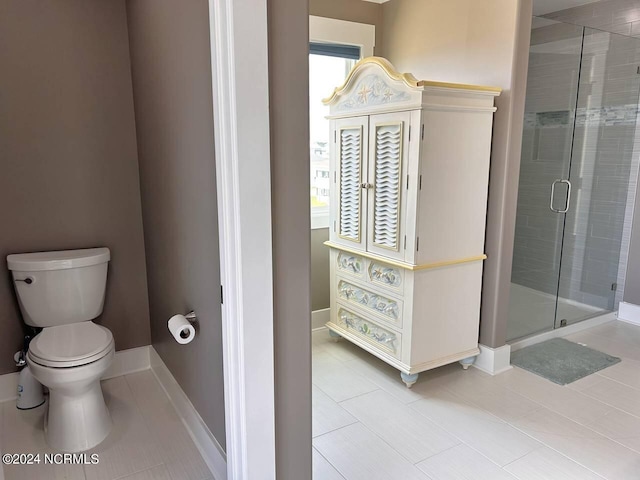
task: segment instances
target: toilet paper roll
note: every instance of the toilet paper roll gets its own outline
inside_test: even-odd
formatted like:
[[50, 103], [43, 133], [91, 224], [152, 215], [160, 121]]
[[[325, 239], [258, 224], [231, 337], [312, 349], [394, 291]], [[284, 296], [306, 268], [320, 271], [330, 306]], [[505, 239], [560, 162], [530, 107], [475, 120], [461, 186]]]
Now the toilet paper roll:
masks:
[[168, 322], [168, 329], [179, 344], [188, 344], [195, 338], [195, 329], [191, 323], [182, 315], [178, 314], [170, 318]]

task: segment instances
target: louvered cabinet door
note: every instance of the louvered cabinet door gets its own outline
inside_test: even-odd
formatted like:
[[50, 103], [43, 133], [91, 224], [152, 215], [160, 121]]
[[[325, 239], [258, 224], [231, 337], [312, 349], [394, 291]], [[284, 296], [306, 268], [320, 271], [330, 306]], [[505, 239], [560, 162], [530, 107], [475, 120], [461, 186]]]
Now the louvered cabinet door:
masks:
[[398, 260], [405, 260], [405, 210], [406, 182], [408, 166], [410, 112], [399, 112], [398, 113], [374, 115], [370, 116], [369, 125], [369, 145], [370, 149], [368, 165], [367, 247], [368, 251]]
[[351, 248], [365, 249], [366, 241], [366, 217], [363, 212], [366, 203], [365, 198], [366, 192], [363, 186], [366, 178], [368, 147], [368, 116], [337, 120], [333, 122], [334, 128], [333, 134], [335, 158], [333, 169], [334, 192], [332, 214], [332, 240]]

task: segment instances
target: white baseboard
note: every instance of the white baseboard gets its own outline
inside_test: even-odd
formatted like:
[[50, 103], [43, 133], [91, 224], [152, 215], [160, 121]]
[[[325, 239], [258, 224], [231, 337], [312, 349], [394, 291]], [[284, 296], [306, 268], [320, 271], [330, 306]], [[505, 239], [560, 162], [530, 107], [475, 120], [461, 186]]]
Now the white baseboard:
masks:
[[511, 349], [512, 352], [534, 344], [540, 343], [549, 339], [568, 336], [593, 327], [615, 320], [616, 316], [615, 312], [611, 312], [596, 317], [578, 322], [564, 327], [558, 328], [530, 336], [514, 342], [510, 343]]
[[[140, 371], [150, 369], [150, 359], [149, 354], [151, 346], [143, 346], [115, 352], [114, 360], [109, 369], [101, 379], [106, 379]], [[12, 373], [8, 374], [0, 375], [0, 402], [15, 400], [17, 396], [18, 373]]]
[[480, 353], [477, 357], [473, 366], [486, 373], [492, 375], [496, 375], [502, 373], [511, 369], [510, 360], [510, 356], [511, 348], [508, 344], [500, 347], [494, 348], [479, 344]]
[[213, 475], [215, 480], [227, 480], [227, 470], [226, 455], [215, 438], [169, 370], [153, 347], [149, 347], [151, 369], [166, 393], [196, 445], [199, 451]]
[[103, 380], [123, 375], [145, 370], [150, 369], [150, 352], [151, 346], [146, 346], [118, 351], [115, 353], [115, 357], [113, 363], [102, 378]]
[[325, 328], [325, 324], [330, 321], [330, 308], [312, 311], [312, 317], [311, 324], [312, 330], [317, 330], [323, 328]]
[[622, 321], [636, 325], [640, 325], [640, 306], [631, 303], [623, 302], [619, 302], [619, 310], [617, 314], [617, 318]]

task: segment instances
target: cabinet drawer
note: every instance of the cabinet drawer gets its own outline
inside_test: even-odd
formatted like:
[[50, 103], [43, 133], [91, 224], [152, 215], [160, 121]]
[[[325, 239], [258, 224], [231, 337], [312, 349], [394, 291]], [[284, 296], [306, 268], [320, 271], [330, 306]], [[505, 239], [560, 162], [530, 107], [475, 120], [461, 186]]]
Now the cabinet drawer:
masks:
[[337, 294], [339, 301], [352, 303], [357, 306], [377, 315], [397, 328], [402, 328], [402, 312], [403, 308], [402, 301], [390, 298], [384, 295], [375, 292], [342, 278], [338, 278]]
[[353, 275], [360, 278], [364, 278], [365, 274], [365, 261], [363, 257], [351, 253], [340, 251], [337, 256], [337, 272]]
[[404, 271], [401, 267], [394, 266], [375, 260], [367, 260], [367, 281], [374, 285], [386, 287], [391, 291], [401, 294], [404, 289]]
[[391, 355], [397, 358], [401, 358], [401, 351], [402, 341], [401, 334], [393, 331], [380, 325], [376, 322], [350, 311], [348, 307], [338, 304], [338, 309], [336, 321], [337, 325], [381, 351]]

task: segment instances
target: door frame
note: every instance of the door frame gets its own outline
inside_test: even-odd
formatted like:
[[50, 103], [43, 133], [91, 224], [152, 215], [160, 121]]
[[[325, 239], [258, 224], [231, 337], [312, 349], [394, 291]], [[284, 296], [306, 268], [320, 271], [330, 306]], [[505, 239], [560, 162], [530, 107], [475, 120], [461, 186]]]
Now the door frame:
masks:
[[271, 206], [267, 4], [265, 0], [209, 0], [212, 81], [221, 271], [223, 294], [222, 314], [227, 462], [227, 479], [232, 480], [256, 478], [275, 479], [275, 432], [273, 288]]

